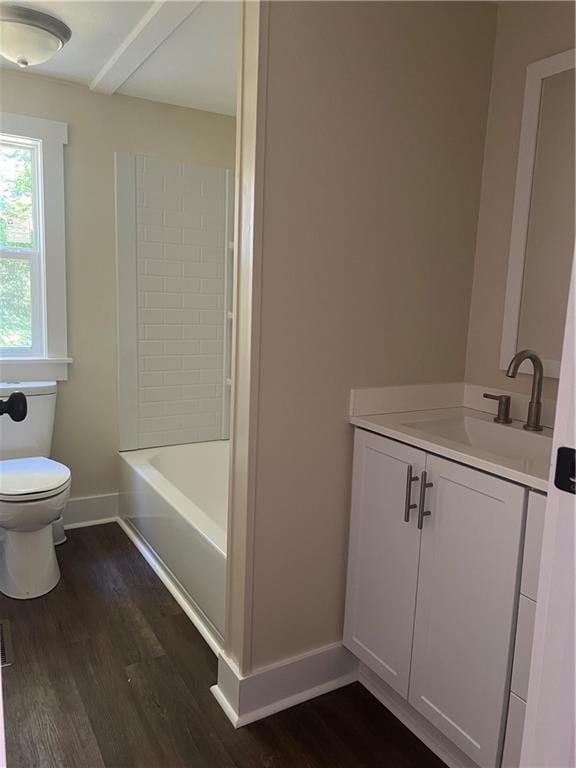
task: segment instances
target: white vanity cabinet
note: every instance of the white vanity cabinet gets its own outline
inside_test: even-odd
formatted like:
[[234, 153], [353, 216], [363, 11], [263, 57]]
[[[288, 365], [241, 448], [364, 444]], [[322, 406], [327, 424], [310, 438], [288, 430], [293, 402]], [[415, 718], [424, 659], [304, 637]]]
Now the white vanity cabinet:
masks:
[[414, 534], [415, 508], [407, 509], [416, 502], [418, 481], [409, 478], [420, 478], [425, 467], [426, 453], [365, 431], [356, 430], [350, 551], [344, 644], [403, 697], [407, 699], [412, 646], [412, 639], [417, 587], [420, 544], [419, 536]]
[[[523, 487], [369, 432], [356, 429], [351, 530], [344, 644], [439, 730], [479, 765], [494, 768], [498, 763], [502, 746], [504, 721], [508, 704], [511, 651], [518, 597], [519, 562], [524, 525], [526, 491]], [[423, 494], [422, 482], [431, 483]], [[407, 505], [415, 505], [406, 515]]]

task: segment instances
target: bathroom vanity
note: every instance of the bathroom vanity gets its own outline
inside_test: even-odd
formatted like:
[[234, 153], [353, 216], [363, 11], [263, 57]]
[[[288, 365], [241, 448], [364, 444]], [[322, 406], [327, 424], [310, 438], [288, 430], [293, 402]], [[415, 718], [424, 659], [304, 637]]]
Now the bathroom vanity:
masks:
[[527, 433], [517, 421], [509, 425], [495, 424], [490, 414], [463, 407], [350, 418], [355, 430], [352, 508], [344, 644], [361, 661], [363, 683], [388, 706], [392, 702], [407, 725], [430, 724], [456, 747], [453, 765], [464, 764], [464, 755], [482, 767], [518, 766], [527, 693], [540, 553], [552, 432]]

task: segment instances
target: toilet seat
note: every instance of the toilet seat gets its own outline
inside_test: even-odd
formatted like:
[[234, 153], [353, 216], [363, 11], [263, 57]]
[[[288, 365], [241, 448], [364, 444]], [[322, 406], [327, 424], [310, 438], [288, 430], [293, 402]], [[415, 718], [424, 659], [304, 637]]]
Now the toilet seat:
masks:
[[48, 499], [65, 491], [70, 486], [71, 474], [69, 468], [60, 463], [44, 457], [35, 457], [31, 458], [13, 459], [0, 461], [0, 501], [15, 503]]
[[53, 542], [52, 523], [61, 516], [68, 500], [71, 478], [70, 470], [64, 465], [44, 457], [0, 460], [0, 529], [3, 534], [0, 549], [0, 592], [14, 599], [29, 599], [42, 596], [52, 590], [59, 583], [60, 571]]

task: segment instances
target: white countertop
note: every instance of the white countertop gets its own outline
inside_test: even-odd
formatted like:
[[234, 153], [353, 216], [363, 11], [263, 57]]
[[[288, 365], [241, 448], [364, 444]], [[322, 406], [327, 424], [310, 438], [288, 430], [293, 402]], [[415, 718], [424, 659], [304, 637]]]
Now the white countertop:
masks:
[[[349, 421], [353, 425], [396, 440], [434, 454], [478, 469], [540, 491], [547, 492], [550, 467], [550, 458], [535, 457], [529, 458], [513, 458], [499, 455], [439, 434], [426, 431], [425, 422], [439, 422], [456, 418], [471, 417], [476, 420], [493, 423], [493, 417], [483, 412], [467, 408], [460, 407], [442, 409], [414, 411], [350, 417]], [[541, 433], [527, 433], [523, 431], [521, 422], [516, 421], [509, 425], [494, 425], [493, 435], [499, 434], [496, 430], [520, 430], [528, 441], [546, 440], [546, 447], [553, 431], [547, 428]], [[511, 435], [502, 432], [503, 443]], [[524, 439], [518, 434], [513, 434], [514, 439]]]

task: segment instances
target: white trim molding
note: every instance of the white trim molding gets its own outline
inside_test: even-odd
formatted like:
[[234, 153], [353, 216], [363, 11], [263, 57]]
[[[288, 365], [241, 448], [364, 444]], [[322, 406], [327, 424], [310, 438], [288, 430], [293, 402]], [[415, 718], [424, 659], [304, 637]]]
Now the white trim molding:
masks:
[[95, 525], [104, 522], [111, 522], [116, 520], [118, 516], [119, 502], [119, 496], [117, 492], [108, 494], [83, 497], [71, 498], [68, 502], [63, 514], [65, 528], [71, 528]]
[[[504, 312], [500, 357], [500, 369], [506, 370], [512, 357], [516, 354], [527, 242], [534, 170], [536, 156], [542, 87], [543, 79], [574, 68], [575, 64], [576, 49], [571, 49], [533, 63], [527, 67], [515, 188]], [[545, 377], [559, 378], [560, 360], [543, 360]], [[530, 372], [529, 362], [525, 361], [519, 369], [522, 374]]]
[[73, 362], [72, 358], [48, 358], [0, 358], [0, 381], [5, 382], [20, 382], [33, 380], [42, 381], [65, 381], [68, 377], [68, 365]]
[[358, 679], [358, 660], [338, 642], [257, 670], [243, 677], [232, 659], [220, 653], [218, 667], [218, 683], [210, 689], [235, 728], [257, 721], [270, 715], [354, 682]]
[[234, 261], [233, 330], [230, 455], [225, 647], [226, 652], [238, 660], [240, 672], [248, 673], [251, 665], [254, 554], [254, 528], [257, 444], [258, 440], [259, 345], [262, 295], [264, 176], [266, 133], [266, 102], [269, 23], [269, 3], [242, 2], [241, 56], [239, 64], [236, 163], [235, 230], [236, 257]]
[[5, 112], [0, 112], [0, 130], [4, 133], [10, 134], [16, 136], [24, 136], [61, 145], [67, 144], [68, 140], [67, 124], [45, 119]]
[[138, 400], [135, 396], [138, 391], [138, 344], [137, 321], [138, 317], [136, 281], [137, 267], [136, 218], [135, 156], [127, 153], [115, 153], [116, 229], [117, 304], [118, 362], [118, 414], [120, 445], [120, 450], [129, 450], [138, 447]]
[[115, 93], [127, 80], [200, 4], [202, 0], [195, 2], [172, 2], [165, 0], [157, 0], [130, 32], [91, 82], [90, 89], [108, 95]]

